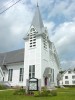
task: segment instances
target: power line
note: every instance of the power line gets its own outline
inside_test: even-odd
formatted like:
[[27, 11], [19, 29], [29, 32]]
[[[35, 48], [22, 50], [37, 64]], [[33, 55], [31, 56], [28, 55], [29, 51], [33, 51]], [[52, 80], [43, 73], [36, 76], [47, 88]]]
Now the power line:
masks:
[[7, 4], [4, 4], [4, 5], [0, 7], [0, 10], [11, 3], [13, 0], [10, 1], [5, 3]]
[[0, 13], [1, 14], [8, 10], [19, 2], [22, 0], [19, 0], [17, 1], [9, 7], [4, 10]]

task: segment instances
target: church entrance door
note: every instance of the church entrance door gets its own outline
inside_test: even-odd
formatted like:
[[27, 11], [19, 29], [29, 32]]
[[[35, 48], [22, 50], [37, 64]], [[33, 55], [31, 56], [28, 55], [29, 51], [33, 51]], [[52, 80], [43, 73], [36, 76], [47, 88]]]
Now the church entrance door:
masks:
[[45, 81], [45, 85], [46, 87], [48, 83], [46, 82], [48, 82], [48, 78], [46, 77], [45, 76], [44, 83]]

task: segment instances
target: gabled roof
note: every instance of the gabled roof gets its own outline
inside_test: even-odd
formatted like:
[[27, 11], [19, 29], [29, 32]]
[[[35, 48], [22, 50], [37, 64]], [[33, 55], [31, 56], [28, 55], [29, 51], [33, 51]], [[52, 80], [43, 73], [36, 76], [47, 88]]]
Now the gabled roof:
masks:
[[40, 12], [39, 7], [38, 5], [37, 5], [35, 13], [32, 21], [31, 26], [34, 26], [32, 27], [36, 28], [37, 31], [42, 31], [40, 30], [44, 27], [43, 23]]
[[69, 68], [70, 69], [65, 70], [63, 74], [62, 72], [62, 78], [66, 72], [70, 71], [74, 73], [75, 73], [75, 71], [74, 70]]
[[2, 53], [0, 53], [0, 65], [5, 65], [13, 63], [24, 62], [24, 49], [18, 49], [20, 50], [15, 50], [10, 52]]
[[65, 71], [63, 74], [63, 75], [67, 72], [69, 71], [74, 72], [75, 72], [73, 69], [70, 68], [66, 70]]

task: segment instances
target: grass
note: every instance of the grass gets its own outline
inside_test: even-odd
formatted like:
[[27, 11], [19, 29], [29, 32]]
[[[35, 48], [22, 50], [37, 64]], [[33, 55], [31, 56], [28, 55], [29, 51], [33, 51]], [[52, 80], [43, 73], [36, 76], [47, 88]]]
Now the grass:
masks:
[[58, 95], [53, 97], [35, 97], [31, 96], [19, 95], [13, 95], [14, 91], [15, 90], [12, 90], [0, 91], [0, 100], [75, 100], [75, 88], [68, 88], [62, 89], [58, 88], [57, 91], [58, 91]]

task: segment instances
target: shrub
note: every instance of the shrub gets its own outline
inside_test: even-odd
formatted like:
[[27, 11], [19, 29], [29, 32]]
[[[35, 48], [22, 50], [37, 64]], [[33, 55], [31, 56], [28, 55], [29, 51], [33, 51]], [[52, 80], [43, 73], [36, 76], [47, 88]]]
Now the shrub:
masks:
[[57, 91], [55, 90], [49, 90], [45, 87], [44, 87], [40, 90], [42, 91], [28, 91], [29, 96], [30, 95], [34, 95], [35, 97], [39, 97], [52, 96], [56, 96], [57, 95]]
[[25, 89], [21, 88], [20, 89], [16, 89], [14, 93], [14, 95], [22, 95], [26, 94]]
[[47, 87], [42, 87], [41, 91], [42, 90], [47, 90]]
[[32, 95], [34, 94], [34, 91], [30, 91], [28, 90], [27, 94]]
[[40, 96], [48, 96], [50, 93], [50, 91], [45, 88], [41, 90], [43, 91], [40, 92]]
[[52, 90], [51, 92], [50, 90], [50, 94], [53, 96], [57, 96], [57, 91], [56, 90]]
[[54, 90], [49, 91], [51, 90], [47, 90], [47, 88], [42, 88], [42, 90], [40, 91], [35, 91], [34, 94], [35, 97], [39, 97], [50, 96], [57, 96], [57, 92], [58, 91]]
[[8, 89], [5, 87], [7, 86], [1, 85], [0, 85], [0, 90]]
[[40, 91], [34, 91], [34, 95], [35, 97], [39, 97], [40, 95]]
[[40, 96], [48, 96], [48, 95], [47, 91], [41, 91], [40, 94]]
[[47, 90], [47, 88], [46, 87], [42, 87], [40, 94], [40, 96], [47, 96], [48, 95]]

